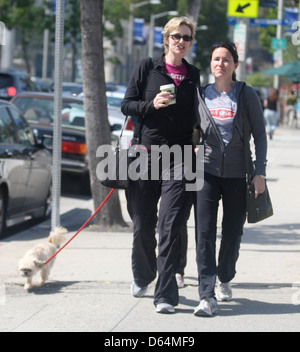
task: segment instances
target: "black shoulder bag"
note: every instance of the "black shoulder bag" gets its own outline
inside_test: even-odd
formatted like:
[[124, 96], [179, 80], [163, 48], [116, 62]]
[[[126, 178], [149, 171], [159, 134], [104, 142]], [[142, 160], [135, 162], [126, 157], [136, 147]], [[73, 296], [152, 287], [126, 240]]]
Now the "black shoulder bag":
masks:
[[257, 198], [255, 198], [255, 188], [252, 182], [252, 176], [250, 172], [250, 150], [248, 120], [248, 113], [247, 109], [245, 93], [243, 88], [243, 98], [244, 112], [243, 116], [244, 126], [244, 137], [246, 169], [247, 193], [246, 191], [247, 209], [247, 219], [248, 223], [256, 223], [272, 216], [273, 214], [273, 209], [267, 185], [263, 194], [259, 194]]
[[[135, 125], [134, 135], [129, 147], [129, 149], [120, 149], [120, 142], [125, 128], [128, 120], [128, 115], [124, 122], [118, 142], [116, 147], [114, 153], [112, 160], [109, 160], [109, 164], [106, 170], [105, 178], [100, 179], [101, 184], [107, 187], [117, 189], [129, 189], [130, 185], [130, 181], [128, 171], [129, 166], [135, 158], [136, 153], [133, 153], [133, 149], [135, 149], [140, 142], [140, 138], [142, 126], [142, 118], [138, 118], [138, 119]], [[147, 68], [148, 73], [146, 76], [147, 82], [149, 77], [150, 73], [154, 66], [151, 58]]]
[[[125, 120], [112, 158], [111, 157], [107, 166], [105, 175], [100, 174], [104, 177], [100, 180], [101, 184], [107, 187], [115, 189], [128, 189], [130, 185], [130, 181], [128, 175], [128, 167], [130, 162], [130, 158], [128, 156], [128, 149], [120, 149], [120, 142], [126, 125], [127, 123], [128, 115]], [[123, 173], [125, 169], [125, 175]]]

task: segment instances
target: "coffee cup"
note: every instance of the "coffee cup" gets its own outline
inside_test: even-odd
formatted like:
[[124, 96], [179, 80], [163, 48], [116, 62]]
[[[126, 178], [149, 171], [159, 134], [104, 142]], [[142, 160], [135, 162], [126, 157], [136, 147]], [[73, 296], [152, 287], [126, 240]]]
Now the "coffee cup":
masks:
[[168, 105], [176, 104], [175, 89], [175, 85], [173, 84], [170, 84], [161, 86], [160, 87], [161, 92], [168, 92], [174, 96], [174, 98], [170, 101]]

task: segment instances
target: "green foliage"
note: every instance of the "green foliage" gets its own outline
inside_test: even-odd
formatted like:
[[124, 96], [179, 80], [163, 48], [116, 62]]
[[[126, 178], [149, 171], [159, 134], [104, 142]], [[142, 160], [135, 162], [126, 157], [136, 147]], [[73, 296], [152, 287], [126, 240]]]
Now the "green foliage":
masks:
[[123, 35], [123, 28], [121, 24], [121, 20], [123, 19], [127, 19], [129, 18], [129, 14], [130, 0], [105, 0], [104, 3], [104, 14], [105, 20], [109, 21], [114, 25], [114, 29], [113, 31], [111, 30], [105, 29], [105, 35], [111, 39], [112, 41], [115, 36], [122, 37]]
[[[263, 48], [267, 50], [271, 53], [274, 53], [274, 51], [271, 47], [272, 38], [276, 38], [276, 26], [269, 26], [265, 28], [259, 28], [259, 41]], [[264, 10], [264, 17], [267, 18], [277, 18], [278, 14], [277, 13], [277, 9], [273, 9]]]
[[198, 25], [199, 26], [205, 25], [209, 28], [206, 30], [199, 30], [196, 35], [197, 45], [197, 53], [194, 64], [202, 69], [202, 72], [206, 72], [209, 68], [210, 64], [210, 49], [212, 44], [216, 42], [224, 41], [228, 41], [228, 31], [229, 29], [227, 21], [227, 0], [202, 0]]
[[66, 14], [65, 19], [65, 40], [66, 42], [70, 42], [79, 41], [81, 36], [81, 29], [79, 24], [81, 12], [80, 5], [80, 0], [68, 0], [67, 5], [65, 11]]
[[33, 31], [40, 33], [45, 29], [47, 15], [45, 14], [45, 10], [49, 4], [49, 0], [44, 0], [44, 6], [35, 6], [35, 0], [0, 0], [0, 11], [1, 21], [5, 23], [6, 27], [9, 29], [15, 28], [21, 31], [28, 41], [30, 40], [30, 33]]
[[258, 73], [254, 73], [256, 74], [249, 75], [246, 80], [246, 83], [251, 86], [256, 87], [272, 87], [273, 85], [273, 78], [272, 76], [268, 76]]

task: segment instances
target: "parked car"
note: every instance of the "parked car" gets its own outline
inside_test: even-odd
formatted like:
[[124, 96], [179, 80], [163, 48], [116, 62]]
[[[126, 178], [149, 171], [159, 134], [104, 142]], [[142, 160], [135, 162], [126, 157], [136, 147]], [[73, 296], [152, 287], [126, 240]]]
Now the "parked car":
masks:
[[[89, 175], [86, 147], [84, 102], [82, 98], [67, 96], [63, 96], [62, 117], [62, 172], [65, 173], [78, 175], [83, 179], [80, 183], [82, 191], [85, 193], [88, 188], [88, 173]], [[40, 93], [24, 93], [15, 97], [12, 101], [22, 112], [37, 135], [40, 140], [45, 135], [53, 135], [53, 129], [54, 99], [54, 94]], [[125, 117], [118, 108], [108, 107], [109, 122], [111, 126], [113, 139], [117, 139], [120, 134], [121, 129], [124, 123]], [[124, 138], [123, 141], [124, 145], [128, 145], [132, 137], [132, 131], [128, 131], [123, 134]]]
[[[83, 84], [72, 82], [63, 82], [62, 87], [63, 96], [64, 95], [78, 96], [79, 94], [83, 92]], [[52, 91], [54, 91], [54, 82], [52, 85]]]
[[38, 91], [35, 85], [26, 72], [18, 71], [0, 71], [0, 99], [11, 100], [13, 97], [22, 92], [33, 91]]
[[[125, 94], [124, 88], [127, 88], [122, 86], [116, 86], [116, 89], [119, 87], [120, 90], [116, 90], [113, 91], [107, 90], [106, 95], [108, 107], [112, 107], [117, 108], [121, 111], [121, 105], [124, 98]], [[126, 128], [127, 131], [133, 131], [134, 129], [134, 125], [137, 118], [136, 118], [129, 116]], [[83, 92], [78, 95], [78, 97], [84, 98], [84, 93]]]
[[53, 90], [53, 80], [51, 79], [45, 79], [37, 77], [32, 77], [32, 81], [33, 81], [36, 87], [36, 91], [43, 92], [52, 92]]
[[6, 227], [20, 222], [33, 217], [49, 217], [51, 210], [52, 161], [50, 152], [46, 149], [42, 143], [38, 143], [31, 128], [18, 109], [12, 103], [5, 101], [0, 101], [0, 238]]
[[124, 96], [125, 94], [121, 92], [116, 92], [108, 91], [106, 92], [107, 102], [108, 106], [111, 106], [121, 108], [121, 104], [124, 98]]

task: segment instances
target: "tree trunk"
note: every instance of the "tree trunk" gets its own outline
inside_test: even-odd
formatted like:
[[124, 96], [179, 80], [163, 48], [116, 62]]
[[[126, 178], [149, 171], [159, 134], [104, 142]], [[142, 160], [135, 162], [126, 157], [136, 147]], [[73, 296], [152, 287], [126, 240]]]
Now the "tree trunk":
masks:
[[26, 68], [26, 72], [30, 75], [31, 75], [31, 71], [30, 62], [28, 55], [28, 44], [25, 38], [26, 35], [23, 33], [22, 32], [21, 37], [22, 48], [25, 64]]
[[[187, 17], [194, 22], [196, 22], [197, 23], [199, 16], [201, 4], [201, 0], [189, 0], [188, 2]], [[191, 63], [193, 63], [192, 50], [191, 48], [186, 56], [187, 61]]]
[[[95, 210], [100, 205], [111, 189], [102, 186], [96, 175], [96, 168], [100, 160], [96, 158], [96, 151], [100, 145], [111, 145], [111, 134], [108, 116], [104, 68], [103, 39], [103, 30], [102, 21], [104, 0], [81, 0], [81, 20], [82, 42], [82, 54], [83, 76], [84, 93], [85, 119], [87, 144], [92, 195], [93, 195]], [[105, 227], [110, 227], [115, 225], [126, 226], [122, 216], [118, 192], [116, 191], [99, 213], [95, 219], [95, 224]]]

